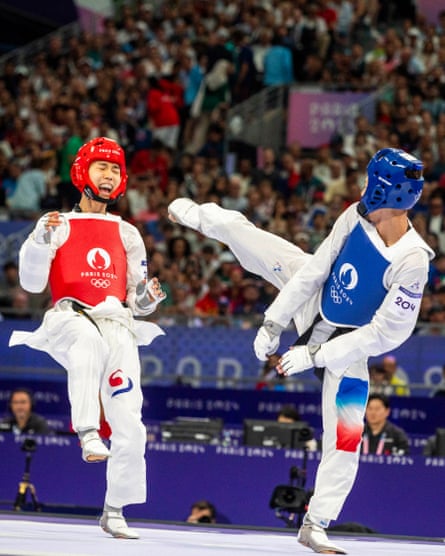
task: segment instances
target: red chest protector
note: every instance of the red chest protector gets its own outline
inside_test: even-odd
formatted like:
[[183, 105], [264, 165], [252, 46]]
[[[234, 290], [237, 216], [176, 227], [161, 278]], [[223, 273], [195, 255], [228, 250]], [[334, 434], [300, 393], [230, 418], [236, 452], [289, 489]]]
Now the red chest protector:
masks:
[[103, 301], [108, 296], [115, 296], [123, 303], [126, 298], [126, 284], [127, 262], [126, 252], [119, 231], [119, 221], [91, 218], [69, 218], [70, 230], [66, 242], [58, 248], [50, 269], [49, 282], [54, 303], [64, 298], [74, 299], [86, 305], [94, 306]]

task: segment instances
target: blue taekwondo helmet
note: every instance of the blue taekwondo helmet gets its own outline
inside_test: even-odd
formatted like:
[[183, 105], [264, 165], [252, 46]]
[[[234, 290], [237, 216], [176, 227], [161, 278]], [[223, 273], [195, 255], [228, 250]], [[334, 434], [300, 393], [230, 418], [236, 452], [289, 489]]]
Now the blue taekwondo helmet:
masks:
[[407, 210], [413, 207], [421, 196], [424, 180], [422, 173], [423, 169], [423, 163], [408, 153], [400, 149], [386, 148], [378, 151], [372, 158], [367, 167], [368, 181], [366, 189], [358, 206], [359, 215], [364, 216], [380, 208], [389, 208]]

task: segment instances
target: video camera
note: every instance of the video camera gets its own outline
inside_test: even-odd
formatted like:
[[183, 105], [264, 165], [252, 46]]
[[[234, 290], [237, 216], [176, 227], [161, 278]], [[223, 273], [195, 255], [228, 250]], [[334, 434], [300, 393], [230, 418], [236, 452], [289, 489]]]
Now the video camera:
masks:
[[30, 453], [35, 452], [37, 448], [37, 444], [35, 440], [35, 439], [27, 437], [28, 438], [25, 438], [21, 446], [21, 450], [25, 452]]

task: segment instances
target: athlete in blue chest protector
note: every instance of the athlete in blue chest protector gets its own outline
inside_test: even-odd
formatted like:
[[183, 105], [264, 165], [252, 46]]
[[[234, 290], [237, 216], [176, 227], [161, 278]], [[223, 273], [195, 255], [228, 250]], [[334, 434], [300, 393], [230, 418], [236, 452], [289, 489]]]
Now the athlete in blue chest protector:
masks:
[[416, 323], [424, 286], [427, 280], [429, 261], [435, 255], [410, 225], [407, 212], [419, 200], [423, 185], [423, 163], [402, 150], [388, 148], [377, 152], [368, 165], [367, 184], [360, 202], [352, 205], [338, 218], [331, 232], [312, 256], [284, 239], [257, 228], [238, 212], [225, 210], [213, 203], [199, 205], [188, 199], [177, 199], [170, 204], [169, 211], [172, 220], [226, 244], [246, 270], [258, 274], [276, 286], [281, 291], [265, 313], [265, 320], [255, 339], [254, 348], [258, 359], [265, 360], [279, 348], [281, 331], [293, 320], [299, 335], [298, 344], [284, 354], [277, 369], [280, 374], [289, 375], [315, 367], [323, 369], [322, 403], [323, 437], [322, 458], [317, 472], [315, 490], [298, 536], [299, 542], [318, 553], [346, 553], [328, 539], [325, 530], [331, 521], [337, 518], [353, 485], [357, 471], [369, 382], [367, 362], [369, 356], [377, 356], [399, 347], [411, 334]]

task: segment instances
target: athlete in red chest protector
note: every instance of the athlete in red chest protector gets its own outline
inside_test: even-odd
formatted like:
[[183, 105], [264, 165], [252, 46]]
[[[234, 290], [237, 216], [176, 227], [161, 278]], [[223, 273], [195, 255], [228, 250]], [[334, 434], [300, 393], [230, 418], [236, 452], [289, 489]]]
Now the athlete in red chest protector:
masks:
[[[91, 140], [80, 148], [71, 170], [72, 183], [81, 191], [80, 203], [69, 213], [51, 212], [42, 217], [20, 250], [19, 259], [20, 284], [29, 292], [36, 293], [43, 291], [49, 282], [54, 306], [45, 315], [41, 325], [34, 333], [15, 331], [11, 336], [10, 345], [24, 344], [49, 353], [67, 372], [72, 425], [80, 439], [83, 459], [88, 462], [107, 462], [107, 483], [104, 508], [99, 524], [105, 531], [118, 538], [138, 538], [138, 533], [128, 527], [122, 511], [125, 505], [146, 502], [146, 481], [145, 454], [146, 432], [141, 419], [142, 399], [138, 345], [146, 345], [163, 332], [156, 324], [134, 320], [133, 315], [149, 315], [165, 297], [157, 278], [147, 279], [146, 251], [138, 230], [126, 221], [107, 212], [107, 207], [125, 193], [127, 178], [124, 152], [116, 142], [103, 137]], [[111, 428], [111, 442], [108, 448], [101, 440], [99, 434], [101, 406], [106, 420]]]

